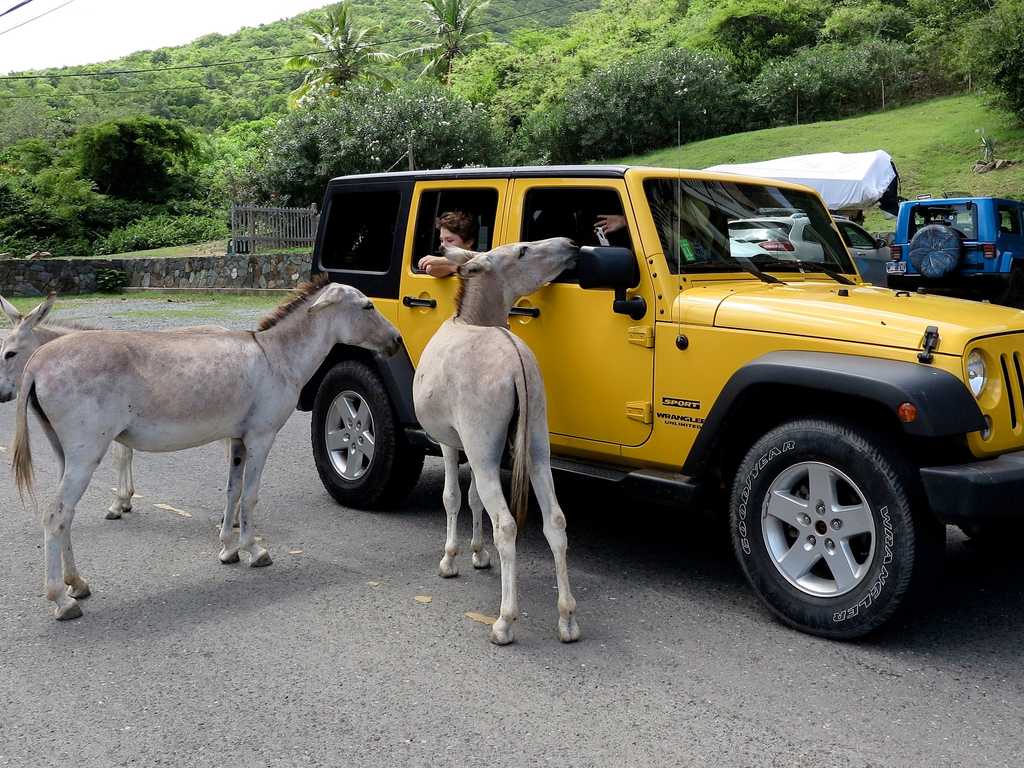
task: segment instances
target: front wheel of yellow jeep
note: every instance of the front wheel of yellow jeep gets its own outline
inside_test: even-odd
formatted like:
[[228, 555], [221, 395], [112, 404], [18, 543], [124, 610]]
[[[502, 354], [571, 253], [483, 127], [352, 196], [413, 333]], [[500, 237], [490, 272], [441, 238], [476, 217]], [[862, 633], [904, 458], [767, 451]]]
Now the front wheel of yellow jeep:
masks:
[[762, 603], [784, 623], [808, 633], [835, 639], [853, 639], [877, 629], [910, 604], [938, 567], [945, 545], [944, 528], [928, 511], [915, 469], [905, 460], [894, 443], [880, 433], [845, 420], [829, 418], [807, 418], [785, 423], [763, 436], [747, 454], [738, 471], [731, 499], [731, 528], [735, 551], [746, 577]]

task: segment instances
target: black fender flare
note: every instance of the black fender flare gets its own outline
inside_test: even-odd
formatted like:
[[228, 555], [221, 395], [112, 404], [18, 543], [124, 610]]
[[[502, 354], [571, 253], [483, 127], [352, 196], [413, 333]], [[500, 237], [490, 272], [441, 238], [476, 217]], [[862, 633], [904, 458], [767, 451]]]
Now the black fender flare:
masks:
[[[855, 397], [882, 405], [901, 426], [905, 434], [924, 437], [938, 437], [964, 434], [984, 429], [986, 425], [980, 408], [966, 385], [955, 375], [928, 365], [846, 354], [803, 351], [776, 351], [759, 356], [738, 369], [728, 381], [709, 412], [682, 469], [683, 474], [695, 476], [716, 465], [723, 452], [730, 420], [748, 397], [755, 395], [758, 388], [764, 385], [791, 387], [795, 398], [801, 390]], [[897, 417], [897, 408], [907, 401], [917, 406], [917, 417], [906, 423]]]
[[417, 421], [413, 404], [412, 388], [415, 371], [406, 348], [402, 346], [394, 356], [388, 359], [373, 355], [366, 350], [348, 345], [338, 344], [331, 352], [314, 375], [302, 388], [296, 409], [303, 411], [311, 411], [320, 384], [329, 370], [343, 360], [354, 359], [362, 359], [375, 365], [384, 383], [394, 407], [398, 420], [405, 425], [415, 425]]

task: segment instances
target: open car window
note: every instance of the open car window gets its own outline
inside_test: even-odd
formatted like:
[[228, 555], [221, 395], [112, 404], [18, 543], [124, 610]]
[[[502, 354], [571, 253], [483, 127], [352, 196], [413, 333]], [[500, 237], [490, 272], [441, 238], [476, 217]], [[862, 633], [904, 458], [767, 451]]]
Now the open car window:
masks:
[[450, 188], [434, 190], [426, 190], [420, 195], [413, 244], [411, 266], [415, 272], [424, 272], [416, 267], [421, 257], [439, 252], [440, 244], [440, 233], [436, 226], [437, 218], [448, 211], [460, 211], [467, 214], [476, 222], [478, 232], [473, 251], [484, 252], [492, 249], [498, 203], [498, 190], [491, 188], [475, 187], [466, 189]]

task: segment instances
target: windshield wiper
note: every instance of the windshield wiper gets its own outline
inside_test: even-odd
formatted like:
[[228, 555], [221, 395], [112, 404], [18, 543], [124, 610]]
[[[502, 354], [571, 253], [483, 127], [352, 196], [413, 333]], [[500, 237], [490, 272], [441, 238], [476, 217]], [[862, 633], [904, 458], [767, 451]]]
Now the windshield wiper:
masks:
[[791, 264], [795, 265], [799, 268], [801, 273], [804, 273], [805, 267], [808, 271], [815, 272], [820, 272], [825, 274], [829, 277], [844, 285], [855, 285], [855, 283], [843, 275], [817, 262], [807, 262], [798, 259], [790, 262], [783, 262], [787, 265]]
[[750, 260], [745, 261], [738, 257], [732, 256], [731, 254], [726, 257], [738, 266], [744, 271], [756, 277], [762, 281], [769, 284], [781, 284], [783, 281], [771, 275], [767, 274], [762, 271]]

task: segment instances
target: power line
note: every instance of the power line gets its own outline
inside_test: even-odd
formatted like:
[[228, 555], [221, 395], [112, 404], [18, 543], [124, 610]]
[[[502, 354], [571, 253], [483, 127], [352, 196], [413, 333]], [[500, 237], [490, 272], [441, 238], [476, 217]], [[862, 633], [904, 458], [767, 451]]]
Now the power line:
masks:
[[[0, 82], [18, 80], [46, 79], [76, 77], [92, 77], [131, 74], [139, 74], [199, 69], [255, 63], [285, 59], [290, 59], [296, 56], [306, 56], [324, 52], [321, 50], [304, 53], [272, 56], [268, 57], [200, 64], [127, 70], [107, 70], [100, 72], [83, 72], [4, 76], [0, 77]], [[570, 6], [583, 4], [592, 0], [569, 0], [550, 7], [496, 19], [496, 23], [503, 23], [530, 16], [539, 15]], [[376, 48], [391, 44], [421, 41], [423, 36], [410, 36], [368, 44], [368, 47]], [[482, 27], [483, 23], [470, 26], [476, 28]], [[74, 1], [68, 0], [64, 5]]]
[[[85, 98], [109, 95], [161, 93], [171, 91], [202, 89], [208, 91], [222, 91], [227, 89], [220, 86], [195, 83], [190, 85], [172, 86], [157, 88], [133, 89], [94, 90], [75, 92], [43, 94], [13, 95], [0, 94], [0, 100], [49, 99], [60, 99], [74, 97], [81, 97]], [[284, 80], [272, 78], [261, 78], [263, 79], [246, 81], [245, 85], [268, 83], [273, 83], [279, 85], [285, 85]]]
[[29, 4], [33, 0], [24, 0], [21, 2], [1, 13], [0, 12], [0, 17], [4, 16], [12, 12], [25, 5]]
[[[2, 35], [26, 25], [31, 22], [39, 19], [59, 9], [64, 7], [75, 0], [67, 0], [66, 2], [39, 15], [0, 32], [0, 35]], [[21, 5], [23, 5], [32, 0], [25, 0], [27, 1]], [[15, 6], [12, 10], [21, 6]]]
[[[162, 93], [166, 91], [181, 91], [194, 90], [198, 88], [209, 91], [221, 91], [226, 90], [223, 86], [200, 83], [194, 83], [190, 85], [170, 85], [164, 88], [122, 88], [107, 90], [70, 91], [66, 93], [31, 93], [23, 95], [11, 96], [0, 93], [0, 100], [6, 99], [12, 101], [18, 99], [46, 98], [50, 99], [69, 98], [76, 96], [87, 98], [94, 96], [119, 95], [123, 93]], [[273, 83], [277, 85], [285, 85], [285, 81], [277, 78], [262, 78], [258, 80], [247, 80], [245, 86], [256, 85], [262, 83]], [[244, 90], [241, 86], [238, 90]]]

